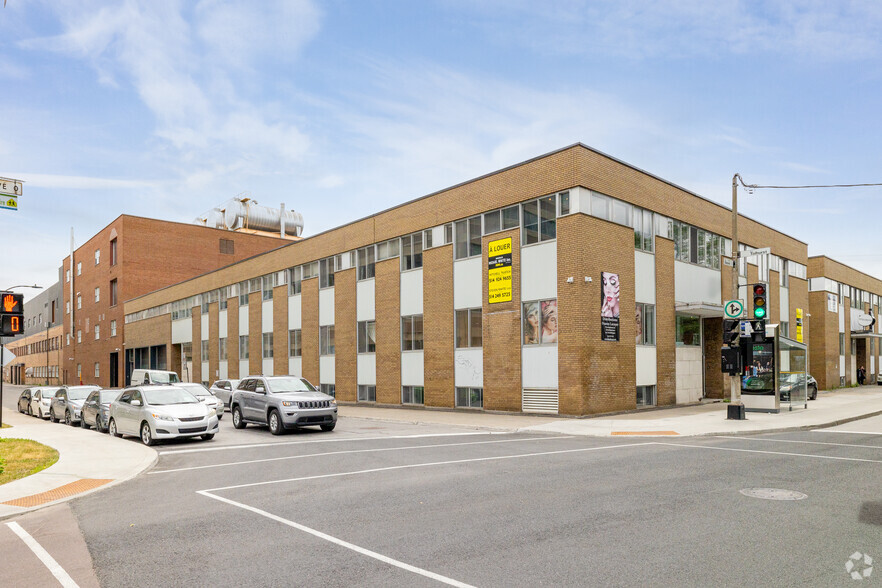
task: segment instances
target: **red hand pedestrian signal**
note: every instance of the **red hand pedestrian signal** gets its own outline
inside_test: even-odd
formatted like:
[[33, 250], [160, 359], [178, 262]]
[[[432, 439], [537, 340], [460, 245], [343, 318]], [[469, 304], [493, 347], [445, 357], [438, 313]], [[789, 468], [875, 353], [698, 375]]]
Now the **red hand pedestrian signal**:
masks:
[[3, 307], [5, 312], [9, 313], [13, 312], [18, 302], [13, 295], [7, 294], [3, 299]]

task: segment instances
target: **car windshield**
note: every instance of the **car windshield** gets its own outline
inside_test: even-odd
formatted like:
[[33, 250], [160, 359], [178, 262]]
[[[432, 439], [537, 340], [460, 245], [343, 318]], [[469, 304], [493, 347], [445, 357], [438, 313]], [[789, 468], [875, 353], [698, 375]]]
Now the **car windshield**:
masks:
[[180, 382], [180, 381], [176, 373], [164, 373], [160, 372], [158, 373], [150, 373], [150, 378], [153, 383], [176, 383]]
[[179, 388], [180, 387], [184, 389], [198, 397], [210, 396], [213, 394], [201, 384], [179, 384]]
[[93, 389], [78, 389], [69, 389], [67, 393], [68, 400], [82, 400], [88, 397], [89, 394], [95, 390]]
[[268, 379], [267, 382], [271, 393], [297, 392], [310, 391], [316, 391], [316, 388], [305, 379], [301, 378], [291, 377], [289, 378], [276, 378]]
[[173, 387], [148, 390], [143, 390], [142, 393], [147, 404], [156, 406], [163, 405], [199, 403], [199, 400], [189, 392], [180, 388]]
[[100, 403], [109, 403], [113, 402], [117, 398], [118, 398], [121, 393], [120, 391], [102, 391], [100, 394]]

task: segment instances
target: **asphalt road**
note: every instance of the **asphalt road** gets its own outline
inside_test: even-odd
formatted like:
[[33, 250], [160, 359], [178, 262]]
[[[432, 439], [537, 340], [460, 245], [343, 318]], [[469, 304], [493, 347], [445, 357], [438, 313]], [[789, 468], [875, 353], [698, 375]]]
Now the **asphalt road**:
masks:
[[[489, 433], [456, 428], [341, 419], [334, 433], [312, 432], [273, 437], [264, 429], [233, 430], [227, 416], [215, 441], [165, 444], [155, 469], [131, 481], [69, 503], [103, 586], [270, 586], [320, 584], [332, 586], [529, 585], [582, 586], [706, 586], [710, 585], [819, 586], [855, 585], [845, 566], [854, 553], [882, 556], [882, 417], [857, 421], [829, 430], [743, 437], [602, 439]], [[772, 500], [749, 497], [742, 490], [766, 488], [804, 493], [802, 500]], [[882, 568], [862, 585], [882, 582]], [[867, 570], [864, 560], [852, 564], [852, 571]]]

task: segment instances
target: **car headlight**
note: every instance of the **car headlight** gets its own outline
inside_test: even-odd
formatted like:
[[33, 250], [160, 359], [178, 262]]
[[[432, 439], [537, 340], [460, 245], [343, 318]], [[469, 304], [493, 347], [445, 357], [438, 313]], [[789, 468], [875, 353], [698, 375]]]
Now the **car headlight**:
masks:
[[213, 408], [211, 408], [210, 410], [209, 408], [208, 415], [209, 417], [218, 415], [217, 414], [217, 410]]
[[331, 397], [330, 404], [333, 405], [337, 405], [337, 401], [336, 398]]
[[282, 401], [282, 406], [296, 408], [298, 408], [298, 402], [294, 401]]
[[155, 420], [166, 421], [172, 421], [176, 420], [172, 416], [155, 413], [152, 413], [152, 415]]

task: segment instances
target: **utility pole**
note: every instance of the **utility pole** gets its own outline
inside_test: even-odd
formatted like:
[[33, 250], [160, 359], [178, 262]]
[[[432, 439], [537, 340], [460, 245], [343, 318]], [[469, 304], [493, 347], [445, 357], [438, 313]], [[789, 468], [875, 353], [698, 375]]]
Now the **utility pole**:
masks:
[[[737, 200], [738, 180], [743, 181], [738, 173], [733, 176], [732, 183], [732, 256], [733, 260], [731, 284], [731, 300], [739, 300], [739, 277], [740, 255], [738, 237], [738, 223]], [[730, 403], [729, 418], [734, 418], [738, 420], [744, 419], [744, 410], [740, 396], [741, 384], [741, 373], [737, 376], [730, 376]]]

